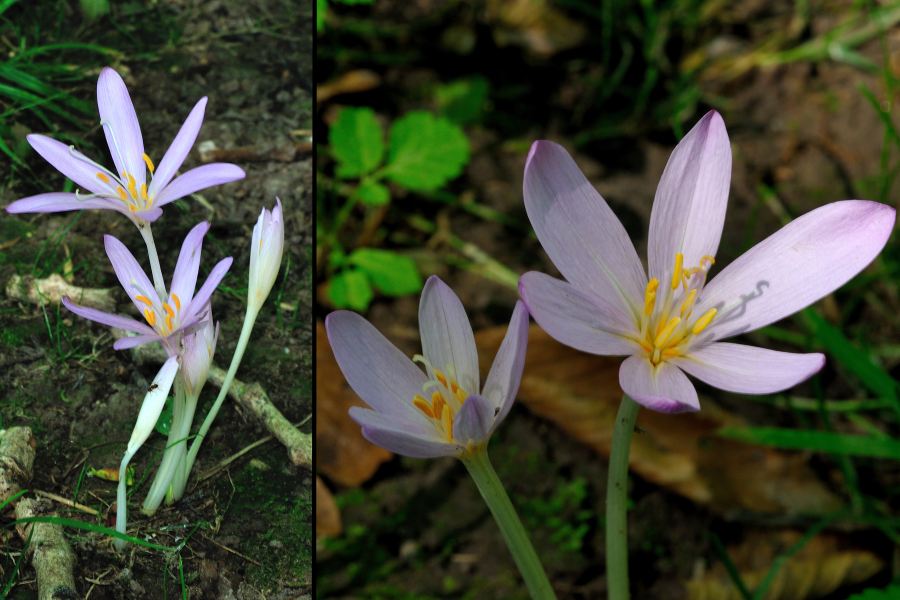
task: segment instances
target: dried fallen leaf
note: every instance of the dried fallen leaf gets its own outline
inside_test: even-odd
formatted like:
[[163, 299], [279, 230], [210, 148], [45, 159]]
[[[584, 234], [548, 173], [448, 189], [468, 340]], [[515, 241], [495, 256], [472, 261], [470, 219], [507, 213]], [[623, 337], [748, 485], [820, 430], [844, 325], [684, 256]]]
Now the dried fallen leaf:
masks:
[[[692, 414], [666, 415], [646, 410], [641, 411], [631, 449], [631, 468], [638, 475], [726, 515], [740, 512], [787, 514], [824, 514], [837, 509], [842, 504], [809, 469], [806, 457], [799, 453], [786, 453], [719, 438], [715, 433], [721, 426], [744, 424], [742, 418], [726, 412], [709, 399], [703, 398], [701, 412]], [[603, 455], [609, 454], [614, 419], [622, 393], [618, 384], [618, 369], [621, 359], [600, 357], [582, 353], [559, 344], [536, 325], [532, 325], [519, 400], [533, 412], [553, 422], [576, 439]], [[480, 331], [476, 336], [484, 373], [505, 334], [505, 326]]]
[[334, 359], [322, 323], [316, 323], [316, 434], [315, 447], [317, 471], [325, 475], [338, 484], [351, 487], [360, 485], [371, 477], [381, 464], [392, 457], [391, 453], [370, 443], [362, 437], [359, 426], [347, 415], [350, 406], [365, 406], [348, 385]]
[[[883, 560], [870, 551], [847, 546], [843, 538], [830, 534], [820, 534], [812, 539], [796, 554], [786, 560], [772, 581], [764, 598], [768, 600], [802, 600], [822, 597], [833, 593], [843, 586], [861, 583], [879, 572], [884, 566]], [[798, 541], [802, 534], [793, 530], [775, 532], [768, 530], [750, 533], [741, 543], [728, 548], [728, 554], [738, 569], [744, 582], [751, 591], [762, 582], [774, 560]], [[743, 598], [721, 563], [716, 563], [709, 571], [696, 574], [686, 585], [688, 600], [739, 600]]]
[[578, 46], [586, 36], [587, 31], [583, 24], [569, 18], [551, 3], [546, 0], [488, 0], [486, 13], [489, 20], [495, 23], [493, 34], [498, 45], [503, 46], [514, 44], [524, 47], [537, 55], [548, 56]]
[[363, 92], [368, 91], [377, 87], [381, 84], [381, 79], [379, 75], [371, 70], [363, 69], [356, 69], [347, 72], [328, 82], [318, 85], [316, 89], [316, 99], [317, 103], [321, 104], [333, 97], [342, 94]]
[[340, 535], [342, 531], [342, 523], [339, 509], [330, 491], [318, 475], [316, 478], [316, 538], [334, 537]]
[[83, 288], [72, 285], [58, 274], [54, 273], [45, 279], [41, 279], [30, 276], [23, 277], [16, 275], [11, 276], [6, 285], [6, 293], [10, 298], [39, 305], [44, 304], [59, 304], [64, 296], [68, 296], [74, 301], [81, 305], [110, 312], [115, 310], [115, 301], [113, 295], [114, 288]]

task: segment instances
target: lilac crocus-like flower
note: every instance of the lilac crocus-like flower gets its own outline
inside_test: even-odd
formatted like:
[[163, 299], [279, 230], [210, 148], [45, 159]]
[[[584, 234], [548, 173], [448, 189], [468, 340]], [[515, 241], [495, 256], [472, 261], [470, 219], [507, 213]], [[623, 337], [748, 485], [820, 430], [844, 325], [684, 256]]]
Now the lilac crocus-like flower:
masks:
[[[347, 311], [336, 311], [327, 316], [325, 326], [334, 355], [350, 386], [372, 408], [352, 407], [349, 415], [361, 425], [363, 435], [371, 442], [399, 454], [420, 458], [447, 456], [462, 457], [485, 444], [493, 431], [508, 414], [517, 392], [523, 368], [527, 342], [528, 314], [521, 302], [516, 304], [507, 332], [482, 389], [480, 383], [477, 352], [473, 332], [459, 298], [435, 275], [426, 282], [420, 301], [419, 321], [423, 352], [411, 361], [360, 315]], [[425, 371], [417, 367], [414, 361], [423, 364]]]
[[170, 291], [165, 301], [158, 296], [152, 284], [135, 258], [119, 240], [109, 235], [104, 236], [106, 251], [118, 279], [135, 306], [145, 319], [144, 324], [132, 318], [77, 305], [68, 298], [63, 298], [63, 303], [69, 310], [82, 317], [102, 324], [132, 332], [138, 335], [117, 340], [113, 347], [118, 350], [130, 348], [156, 341], [161, 342], [170, 356], [178, 355], [183, 334], [196, 330], [204, 319], [208, 318], [210, 297], [227, 272], [232, 262], [231, 256], [223, 259], [216, 264], [203, 284], [195, 294], [203, 238], [210, 227], [207, 222], [201, 222], [190, 231], [184, 240], [171, 281]]
[[278, 273], [282, 259], [284, 240], [284, 225], [282, 209], [280, 199], [276, 198], [276, 205], [271, 211], [263, 208], [252, 233], [250, 265], [249, 271], [248, 304], [260, 308], [270, 292]]
[[9, 213], [37, 213], [60, 212], [88, 209], [105, 209], [119, 211], [140, 226], [142, 222], [154, 222], [162, 213], [162, 206], [202, 189], [240, 179], [246, 176], [241, 168], [229, 163], [214, 163], [194, 168], [172, 180], [194, 144], [203, 119], [207, 98], [201, 98], [194, 107], [157, 167], [145, 152], [139, 123], [125, 83], [113, 69], [106, 67], [101, 72], [97, 85], [98, 105], [101, 122], [116, 169], [108, 169], [69, 146], [41, 134], [30, 134], [27, 138], [32, 147], [50, 164], [89, 193], [45, 193], [17, 200], [5, 208]]
[[536, 272], [525, 273], [520, 280], [520, 293], [532, 316], [554, 339], [579, 350], [600, 355], [628, 355], [620, 369], [620, 386], [629, 397], [646, 407], [663, 412], [694, 411], [700, 409], [696, 391], [685, 372], [715, 387], [740, 393], [763, 394], [787, 389], [818, 372], [825, 362], [822, 354], [796, 354], [719, 341], [767, 325], [806, 307], [841, 286], [871, 262], [889, 240], [896, 212], [887, 205], [858, 199], [830, 203], [801, 216], [748, 251], [706, 283], [721, 238], [730, 180], [731, 152], [724, 124], [717, 112], [710, 112], [678, 143], [661, 177], [651, 213], [648, 247], [649, 279], [621, 223], [561, 146], [541, 140], [532, 146], [525, 169], [524, 194], [527, 213], [541, 244], [566, 281]]

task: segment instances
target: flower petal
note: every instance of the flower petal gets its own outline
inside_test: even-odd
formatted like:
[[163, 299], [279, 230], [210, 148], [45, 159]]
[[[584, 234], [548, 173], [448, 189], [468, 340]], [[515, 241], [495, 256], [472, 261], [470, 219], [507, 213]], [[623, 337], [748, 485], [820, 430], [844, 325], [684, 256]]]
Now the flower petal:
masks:
[[515, 306], [507, 332], [494, 360], [485, 382], [482, 394], [489, 402], [492, 407], [492, 421], [491, 432], [506, 417], [516, 397], [520, 383], [524, 366], [528, 339], [529, 317], [525, 304], [519, 301]]
[[895, 210], [888, 205], [862, 200], [848, 200], [828, 204], [799, 217], [752, 248], [724, 269], [706, 286], [697, 304], [697, 310], [704, 311], [716, 306], [718, 312], [704, 336], [709, 342], [759, 328], [781, 319], [809, 305], [838, 288], [868, 265], [881, 251], [891, 234], [895, 219]]
[[[104, 240], [106, 252], [120, 283], [137, 309], [139, 313], [143, 314], [145, 309], [160, 310], [160, 301], [152, 283], [147, 277], [144, 271], [132, 254], [119, 240], [110, 235], [105, 235]], [[142, 300], [138, 300], [138, 295], [152, 303], [152, 307]]]
[[470, 394], [477, 394], [480, 389], [480, 382], [477, 351], [471, 326], [461, 301], [451, 289], [436, 276], [430, 276], [427, 281], [421, 294], [418, 317], [423, 353], [432, 368], [443, 371], [449, 376], [453, 376], [464, 390]]
[[6, 211], [13, 214], [30, 213], [43, 213], [64, 212], [88, 209], [107, 209], [118, 210], [122, 203], [106, 198], [79, 198], [73, 193], [54, 192], [35, 195], [14, 201], [6, 207]]
[[154, 200], [155, 206], [161, 206], [203, 189], [245, 178], [245, 172], [237, 166], [229, 163], [211, 163], [190, 170], [178, 177], [159, 192], [158, 197]]
[[149, 326], [132, 318], [105, 312], [97, 309], [77, 305], [65, 296], [62, 300], [63, 305], [70, 311], [83, 318], [109, 326], [136, 333], [140, 335], [154, 336], [159, 337]]
[[203, 284], [191, 301], [184, 313], [186, 320], [182, 320], [182, 325], [186, 327], [191, 324], [191, 320], [204, 314], [206, 306], [210, 301], [211, 296], [222, 280], [227, 273], [233, 261], [233, 257], [226, 257], [218, 262], [213, 268]]
[[126, 86], [120, 75], [111, 68], [105, 67], [101, 72], [97, 85], [98, 107], [106, 139], [119, 175], [125, 172], [135, 177], [138, 189], [146, 179], [146, 167], [143, 160], [144, 148], [141, 132], [137, 116]]
[[130, 336], [124, 337], [116, 340], [113, 345], [114, 350], [122, 350], [134, 348], [152, 342], [161, 340], [161, 336], [155, 333], [153, 334]]
[[603, 298], [606, 304], [620, 306], [637, 316], [647, 281], [642, 265], [624, 227], [600, 195], [582, 173], [567, 152], [558, 144], [539, 140], [533, 144], [526, 163], [524, 179], [524, 197], [527, 214], [541, 244], [553, 263], [568, 282], [578, 288]]
[[152, 198], [170, 182], [190, 151], [196, 139], [203, 121], [205, 108], [207, 103], [207, 97], [203, 97], [196, 104], [191, 111], [157, 167], [148, 189], [148, 194]]
[[453, 438], [463, 444], [470, 442], [480, 443], [486, 441], [492, 431], [495, 420], [495, 407], [492, 402], [480, 395], [472, 395], [466, 399], [456, 417], [453, 426]]
[[126, 455], [130, 458], [152, 433], [164, 406], [166, 398], [172, 386], [179, 367], [176, 356], [171, 356], [164, 363], [155, 377], [142, 402], [136, 423], [126, 449]]
[[425, 374], [367, 321], [358, 314], [348, 311], [336, 311], [326, 316], [325, 325], [329, 341], [336, 360], [350, 386], [360, 398], [376, 411], [392, 417], [402, 417], [410, 421], [417, 412], [412, 403], [413, 397], [421, 393], [426, 380]]
[[824, 366], [825, 356], [818, 353], [803, 354], [783, 352], [733, 343], [713, 343], [682, 357], [670, 361], [686, 372], [712, 386], [724, 390], [748, 394], [767, 394], [781, 391], [791, 387], [807, 379], [816, 373]]
[[726, 210], [730, 181], [732, 160], [730, 144], [723, 120], [717, 112], [711, 110], [688, 132], [674, 150], [660, 179], [651, 213], [648, 243], [648, 262], [650, 277], [656, 277], [663, 281], [670, 280], [676, 253], [684, 253], [684, 267], [700, 266], [703, 255], [715, 256], [721, 236]]
[[360, 407], [352, 407], [349, 412], [350, 416], [361, 425], [363, 436], [372, 443], [397, 454], [417, 458], [432, 458], [444, 456], [454, 456], [460, 453], [460, 449], [457, 445], [440, 441], [436, 436], [436, 432], [431, 428], [417, 428], [414, 424], [400, 421], [393, 415], [387, 415]]
[[628, 325], [624, 313], [618, 305], [609, 305], [604, 299], [575, 288], [572, 284], [539, 272], [527, 272], [520, 278], [519, 289], [521, 297], [535, 321], [552, 337], [563, 344], [588, 353], [602, 355], [627, 355], [633, 353], [637, 346], [634, 342], [625, 337], [626, 332], [634, 329], [634, 325]]
[[176, 294], [182, 302], [193, 297], [196, 286], [199, 268], [203, 240], [210, 227], [209, 223], [204, 221], [193, 227], [185, 238], [177, 260], [176, 266], [171, 280], [170, 295]]
[[109, 187], [103, 184], [97, 177], [98, 169], [86, 159], [80, 159], [75, 156], [71, 147], [47, 136], [39, 134], [30, 134], [26, 138], [31, 147], [50, 164], [77, 185], [94, 193], [109, 193]]
[[649, 409], [666, 413], [673, 413], [700, 410], [699, 401], [695, 388], [688, 378], [679, 368], [668, 362], [663, 362], [654, 367], [646, 357], [641, 355], [634, 355], [625, 359], [619, 370], [619, 382], [624, 392], [636, 402]]

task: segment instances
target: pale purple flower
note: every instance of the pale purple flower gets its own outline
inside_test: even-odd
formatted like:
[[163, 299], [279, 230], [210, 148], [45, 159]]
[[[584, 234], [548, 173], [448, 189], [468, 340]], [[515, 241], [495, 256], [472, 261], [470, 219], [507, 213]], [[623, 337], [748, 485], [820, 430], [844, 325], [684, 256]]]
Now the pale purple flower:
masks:
[[763, 327], [806, 307], [844, 284], [877, 257], [892, 232], [896, 212], [889, 206], [859, 199], [830, 203], [801, 216], [749, 250], [706, 283], [718, 247], [725, 216], [731, 169], [731, 150], [723, 120], [711, 111], [678, 143], [662, 175], [651, 212], [648, 246], [649, 278], [621, 223], [562, 147], [547, 141], [535, 142], [528, 156], [524, 180], [524, 196], [527, 213], [541, 244], [566, 281], [533, 271], [522, 276], [519, 287], [522, 298], [538, 324], [559, 342], [592, 354], [628, 356], [619, 369], [620, 384], [625, 393], [645, 407], [664, 412], [699, 410], [698, 394], [685, 373], [723, 390], [749, 394], [773, 393], [791, 387], [819, 371], [824, 363], [824, 355], [779, 352], [720, 340]]
[[280, 199], [276, 198], [276, 205], [271, 211], [263, 207], [252, 234], [248, 294], [248, 302], [258, 308], [262, 305], [270, 292], [278, 273], [282, 259], [284, 240], [284, 223]]
[[212, 362], [219, 333], [219, 323], [213, 324], [212, 314], [207, 307], [207, 315], [204, 321], [191, 333], [185, 336], [183, 342], [184, 350], [182, 354], [182, 374], [189, 396], [196, 397], [206, 383], [210, 366]]
[[207, 97], [201, 98], [193, 108], [157, 167], [145, 152], [139, 123], [125, 83], [113, 69], [107, 67], [102, 70], [97, 84], [98, 108], [107, 141], [116, 169], [108, 169], [69, 146], [44, 135], [32, 134], [27, 137], [29, 144], [48, 162], [77, 185], [91, 193], [45, 193], [17, 200], [5, 208], [9, 213], [37, 213], [60, 212], [88, 209], [105, 209], [118, 211], [139, 225], [143, 222], [154, 222], [162, 213], [162, 206], [205, 188], [241, 179], [245, 176], [242, 169], [230, 163], [212, 163], [192, 169], [172, 180], [192, 147], [202, 124]]
[[204, 319], [208, 319], [210, 297], [227, 272], [232, 262], [231, 256], [223, 259], [215, 265], [203, 285], [195, 293], [203, 238], [210, 227], [208, 222], [201, 222], [190, 231], [184, 240], [171, 281], [170, 291], [166, 300], [161, 299], [136, 259], [120, 241], [109, 235], [104, 236], [105, 248], [118, 280], [146, 322], [140, 322], [130, 317], [108, 313], [97, 309], [77, 305], [68, 298], [63, 298], [63, 303], [69, 310], [82, 317], [105, 325], [122, 329], [138, 335], [117, 340], [113, 347], [118, 350], [125, 349], [156, 341], [161, 342], [171, 357], [181, 353], [180, 343], [184, 334], [189, 333], [198, 327]]
[[[425, 284], [419, 305], [419, 323], [423, 353], [410, 360], [361, 316], [349, 311], [336, 311], [327, 316], [325, 326], [335, 358], [350, 386], [372, 408], [352, 407], [349, 415], [361, 425], [364, 437], [373, 443], [399, 454], [414, 457], [462, 456], [487, 442], [490, 435], [509, 412], [518, 390], [527, 346], [528, 314], [521, 302], [517, 302], [507, 333], [499, 349], [484, 386], [480, 387], [478, 359], [473, 332], [460, 299], [438, 278], [432, 275]], [[414, 362], [424, 365], [424, 372]]]

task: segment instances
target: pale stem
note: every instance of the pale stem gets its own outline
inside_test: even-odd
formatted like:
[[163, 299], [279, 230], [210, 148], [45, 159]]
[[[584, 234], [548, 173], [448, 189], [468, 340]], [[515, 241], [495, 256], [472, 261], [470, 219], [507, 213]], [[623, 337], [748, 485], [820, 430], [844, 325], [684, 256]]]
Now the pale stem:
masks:
[[[117, 489], [117, 504], [116, 531], [123, 534], [126, 534], [127, 516], [127, 467], [133, 454], [126, 452], [121, 463], [119, 473], [119, 481]], [[127, 546], [127, 541], [117, 538], [114, 541], [114, 547], [120, 551], [124, 550]]]
[[166, 498], [166, 503], [169, 504], [182, 498], [188, 472], [186, 471], [187, 441], [190, 436], [190, 432], [196, 407], [198, 402], [200, 389], [194, 394], [188, 394], [185, 409], [185, 413], [179, 433], [179, 442], [177, 447], [178, 451], [171, 480], [171, 484], [168, 488]]
[[185, 386], [180, 376], [175, 381], [175, 389], [172, 418], [165, 450], [159, 467], [142, 506], [142, 512], [148, 515], [153, 515], [160, 505], [167, 491], [171, 485], [178, 459], [182, 456], [179, 452], [179, 446], [186, 445], [186, 436], [182, 433], [184, 420], [187, 416], [185, 408], [186, 401]]
[[158, 254], [156, 249], [150, 222], [144, 222], [137, 226], [145, 242], [148, 252], [153, 280], [155, 289], [162, 302], [166, 301], [167, 295]]
[[631, 438], [640, 406], [627, 396], [623, 396], [614, 425], [608, 474], [606, 516], [606, 564], [608, 595], [608, 600], [629, 600], [629, 589], [627, 527], [627, 504], [629, 456]]
[[556, 599], [555, 594], [548, 580], [541, 563], [523, 526], [504, 488], [490, 462], [485, 447], [481, 446], [461, 458], [500, 529], [510, 552], [524, 580], [533, 600]]

